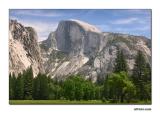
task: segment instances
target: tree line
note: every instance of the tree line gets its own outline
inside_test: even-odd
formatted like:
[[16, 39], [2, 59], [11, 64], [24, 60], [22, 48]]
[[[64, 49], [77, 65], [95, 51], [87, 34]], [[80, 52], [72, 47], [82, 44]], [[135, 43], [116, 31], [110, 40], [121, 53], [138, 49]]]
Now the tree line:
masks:
[[16, 77], [14, 74], [9, 76], [9, 98], [15, 100], [49, 100], [47, 99], [56, 100], [60, 100], [64, 99], [71, 100], [96, 100], [100, 99], [101, 94], [101, 88], [90, 81], [89, 80], [85, 80], [82, 76], [78, 75], [73, 75], [69, 77], [64, 81], [59, 81], [55, 79], [52, 79], [49, 75], [48, 78], [45, 74], [41, 74], [39, 73], [34, 79], [33, 77], [32, 68], [30, 68], [23, 72], [23, 74], [20, 74]]
[[132, 74], [130, 74], [129, 75], [127, 62], [122, 50], [118, 49], [117, 54], [117, 56], [115, 60], [115, 64], [113, 73], [107, 74], [104, 79], [98, 80], [94, 83], [90, 80], [86, 80], [83, 76], [79, 75], [74, 75], [70, 76], [64, 80], [59, 80], [55, 78], [54, 79], [49, 76], [48, 75], [39, 73], [36, 77], [33, 77], [33, 72], [31, 67], [16, 76], [15, 77], [14, 73], [9, 75], [9, 99], [18, 100], [32, 100], [30, 99], [37, 100], [91, 100], [102, 100], [103, 102], [108, 101], [113, 103], [113, 102], [117, 103], [118, 102], [122, 103], [125, 102], [144, 101], [151, 100], [151, 70], [150, 65], [146, 62], [145, 57], [141, 51], [138, 51], [135, 60], [135, 62]]

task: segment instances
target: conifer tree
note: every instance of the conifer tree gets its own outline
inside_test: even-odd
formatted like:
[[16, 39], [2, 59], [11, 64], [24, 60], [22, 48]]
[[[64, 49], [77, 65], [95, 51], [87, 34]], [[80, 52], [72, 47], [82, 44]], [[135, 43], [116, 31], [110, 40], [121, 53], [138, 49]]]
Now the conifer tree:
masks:
[[40, 75], [42, 76], [38, 76], [40, 77], [39, 81], [40, 79], [40, 94], [39, 92], [40, 96], [40, 99], [44, 99], [42, 100], [48, 99], [49, 95], [49, 90], [48, 83], [48, 79], [46, 75], [44, 74]]
[[24, 70], [24, 76], [23, 74], [24, 78], [24, 99], [29, 100], [33, 99], [32, 98], [33, 84], [33, 74], [32, 67], [28, 68], [25, 72]]
[[137, 93], [137, 98], [141, 100], [143, 100], [150, 99], [151, 95], [150, 96], [151, 92], [151, 69], [149, 64], [147, 63], [146, 62], [145, 58], [142, 52], [140, 51], [138, 51], [136, 59], [135, 58], [135, 63], [133, 71], [132, 79], [135, 85], [136, 85]]
[[117, 51], [117, 56], [115, 60], [115, 63], [114, 72], [118, 73], [122, 71], [127, 72], [128, 70], [127, 61], [126, 63], [125, 57], [122, 50], [119, 50], [119, 47]]
[[38, 99], [43, 100], [48, 99], [49, 95], [49, 90], [48, 79], [46, 75], [44, 74], [39, 73], [37, 76], [37, 77], [34, 78], [33, 87], [33, 97], [34, 99]]
[[33, 83], [33, 99], [37, 100], [40, 99], [40, 77], [39, 76], [41, 76], [40, 73], [37, 75], [37, 77], [34, 78]]
[[[12, 80], [14, 80], [12, 75], [11, 74], [10, 72], [9, 77], [9, 99], [14, 99], [15, 95], [14, 97], [14, 85], [15, 87], [14, 83], [16, 83]], [[14, 74], [13, 73], [13, 75], [14, 75]]]
[[24, 93], [24, 88], [23, 75], [22, 77], [21, 73], [19, 73], [17, 78], [16, 81], [15, 95], [15, 98], [19, 100], [23, 99]]

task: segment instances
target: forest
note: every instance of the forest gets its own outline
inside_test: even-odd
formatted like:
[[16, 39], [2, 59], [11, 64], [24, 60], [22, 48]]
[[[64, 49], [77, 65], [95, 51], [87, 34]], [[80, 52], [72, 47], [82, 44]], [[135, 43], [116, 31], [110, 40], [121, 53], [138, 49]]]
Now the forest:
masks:
[[[140, 102], [143, 101], [147, 103], [151, 103], [151, 69], [150, 64], [146, 63], [145, 57], [141, 51], [138, 51], [135, 60], [134, 68], [133, 69], [131, 73], [128, 69], [127, 62], [124, 55], [123, 51], [118, 49], [117, 56], [115, 60], [114, 70], [111, 74], [107, 74], [103, 77], [98, 77], [96, 82], [93, 83], [91, 79], [87, 79], [82, 75], [81, 74], [71, 75], [63, 80], [59, 80], [58, 78], [52, 78], [52, 76], [48, 76], [44, 74], [39, 73], [36, 77], [33, 77], [33, 72], [31, 67], [16, 76], [14, 73], [10, 73], [9, 76], [9, 99], [12, 100], [61, 100], [65, 102], [66, 100], [71, 101], [90, 101], [97, 100], [101, 102], [101, 104], [114, 103], [126, 103], [130, 104], [131, 103], [135, 104]], [[88, 103], [91, 104], [93, 103]]]

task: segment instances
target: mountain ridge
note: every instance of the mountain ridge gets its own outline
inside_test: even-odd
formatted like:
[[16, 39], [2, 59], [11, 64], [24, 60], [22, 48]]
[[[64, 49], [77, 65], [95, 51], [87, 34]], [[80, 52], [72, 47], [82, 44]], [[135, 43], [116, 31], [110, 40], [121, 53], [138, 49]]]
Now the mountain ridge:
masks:
[[[97, 77], [101, 75], [105, 76], [108, 73], [112, 72], [113, 70], [115, 60], [118, 47], [123, 51], [126, 57], [130, 72], [133, 69], [134, 61], [137, 51], [142, 50], [148, 63], [151, 65], [151, 40], [144, 37], [118, 33], [112, 33], [99, 31], [96, 27], [92, 25], [88, 25], [88, 23], [84, 24], [86, 22], [79, 22], [79, 20], [62, 20], [59, 24], [56, 30], [50, 33], [47, 39], [42, 41], [38, 43], [38, 41], [34, 44], [37, 44], [36, 48], [39, 48], [38, 52], [39, 56], [40, 63], [47, 74], [53, 77], [58, 77], [59, 79], [63, 79], [70, 75], [79, 73], [85, 76], [85, 78], [92, 78], [93, 81], [96, 81]], [[92, 26], [89, 30], [89, 26]], [[34, 56], [32, 60], [36, 58]], [[29, 30], [26, 31], [30, 32]], [[13, 34], [10, 35], [14, 36]], [[33, 56], [35, 55], [30, 55]], [[12, 70], [12, 66], [11, 67]]]

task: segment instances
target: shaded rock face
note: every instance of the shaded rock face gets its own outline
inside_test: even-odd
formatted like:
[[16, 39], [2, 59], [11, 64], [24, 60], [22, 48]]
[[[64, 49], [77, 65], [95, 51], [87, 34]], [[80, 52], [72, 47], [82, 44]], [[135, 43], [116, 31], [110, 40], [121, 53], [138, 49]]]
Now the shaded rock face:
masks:
[[67, 20], [65, 21], [61, 21], [57, 27], [56, 31], [50, 33], [47, 40], [42, 41], [38, 43], [37, 41], [37, 37], [36, 33], [33, 28], [28, 27], [24, 27], [24, 26], [14, 21], [10, 22], [9, 54], [10, 60], [10, 72], [14, 72], [18, 73], [30, 66], [33, 68], [35, 75], [39, 72], [45, 72], [53, 77], [57, 77], [59, 79], [64, 79], [69, 76], [75, 74], [81, 74], [88, 78], [92, 79], [94, 83], [98, 76], [105, 76], [113, 71], [117, 50], [117, 48], [121, 49], [124, 52], [130, 72], [133, 68], [135, 62], [135, 58], [139, 49], [143, 52], [148, 63], [151, 65], [151, 40], [141, 36], [136, 36], [124, 34], [103, 32], [99, 30], [94, 26], [84, 22], [77, 20]]
[[80, 23], [76, 21], [61, 21], [59, 24], [55, 34], [55, 36], [57, 43], [57, 49], [64, 52], [75, 55], [80, 54], [84, 54], [89, 56], [94, 53], [99, 51], [102, 41], [101, 43], [101, 38], [103, 38], [103, 36], [100, 31], [96, 30], [91, 30], [95, 28], [92, 28], [94, 26], [89, 26], [91, 27], [90, 29], [85, 27], [88, 26], [84, 23]]
[[[98, 78], [96, 77], [99, 76], [105, 75], [112, 72], [114, 67], [115, 60], [117, 51], [117, 47], [124, 51], [125, 58], [126, 57], [129, 69], [132, 70], [134, 65], [134, 60], [137, 54], [138, 49], [139, 50], [143, 51], [143, 52], [148, 63], [151, 64], [151, 43], [150, 39], [145, 38], [145, 37], [122, 34], [114, 33], [102, 32], [92, 25], [82, 22], [78, 20], [69, 20], [65, 21], [61, 21], [58, 26], [57, 30], [53, 33], [55, 34], [51, 36], [45, 41], [49, 40], [54, 40], [54, 47], [56, 47], [56, 49], [54, 49], [52, 44], [52, 41], [48, 41], [48, 45], [52, 45], [52, 46], [48, 47], [47, 51], [46, 52], [43, 48], [41, 51], [43, 51], [43, 55], [41, 56], [45, 57], [46, 62], [44, 64], [48, 74], [54, 77], [57, 77], [61, 79], [65, 78], [70, 75], [79, 73], [83, 75], [87, 78], [92, 78], [93, 82], [94, 81]], [[40, 43], [42, 48], [44, 44], [45, 45], [44, 41]]]
[[42, 59], [41, 57], [39, 45], [38, 46], [37, 40], [38, 38], [36, 33], [34, 29], [30, 27], [25, 27], [19, 23], [15, 20], [10, 20], [9, 27], [9, 72], [13, 73], [13, 71], [16, 75], [31, 66], [32, 66], [33, 72], [35, 77], [36, 76], [38, 72], [44, 72], [43, 64], [42, 63]]
[[55, 37], [55, 32], [51, 32], [48, 37], [48, 39], [41, 42], [39, 42], [39, 44], [42, 50], [43, 49], [45, 51], [49, 51], [49, 49], [53, 49], [56, 50], [57, 48], [57, 43]]

